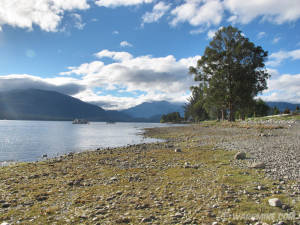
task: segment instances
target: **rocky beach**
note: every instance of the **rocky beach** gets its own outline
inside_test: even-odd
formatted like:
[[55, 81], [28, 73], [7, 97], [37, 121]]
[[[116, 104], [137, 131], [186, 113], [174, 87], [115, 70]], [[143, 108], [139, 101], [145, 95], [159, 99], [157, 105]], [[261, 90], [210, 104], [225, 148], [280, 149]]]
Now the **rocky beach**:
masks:
[[122, 148], [103, 149], [68, 155], [33, 163], [20, 163], [0, 168], [0, 224], [132, 224], [264, 224], [300, 224], [300, 122], [296, 120], [269, 120], [228, 123], [208, 122], [178, 127], [146, 129], [144, 136], [165, 139], [166, 142], [126, 146]]

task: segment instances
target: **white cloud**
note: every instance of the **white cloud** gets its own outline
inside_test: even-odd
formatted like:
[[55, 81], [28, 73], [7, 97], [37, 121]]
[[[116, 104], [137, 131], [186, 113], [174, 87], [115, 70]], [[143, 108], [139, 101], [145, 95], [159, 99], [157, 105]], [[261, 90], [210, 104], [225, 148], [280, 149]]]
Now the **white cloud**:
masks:
[[269, 57], [270, 61], [267, 62], [266, 65], [275, 67], [276, 66], [280, 65], [282, 62], [282, 61], [287, 59], [298, 60], [300, 59], [300, 49], [296, 49], [298, 50], [288, 51], [281, 51], [274, 53], [272, 53]]
[[146, 23], [150, 23], [157, 22], [160, 18], [164, 16], [166, 12], [170, 9], [171, 5], [172, 4], [167, 4], [161, 1], [162, 2], [157, 3], [153, 8], [152, 12], [147, 12], [143, 15], [142, 19], [143, 21], [142, 25], [144, 25]]
[[190, 33], [191, 34], [193, 35], [203, 33], [207, 30], [207, 28], [201, 27], [199, 27], [199, 28], [191, 30]]
[[274, 44], [278, 43], [281, 39], [280, 37], [275, 37], [272, 42]]
[[252, 0], [248, 1], [234, 0], [224, 0], [224, 4], [226, 8], [233, 14], [230, 18], [230, 22], [238, 22], [243, 24], [247, 24], [256, 18], [260, 17], [264, 20], [266, 20], [273, 23], [280, 24], [287, 22], [295, 21], [300, 18], [300, 7], [299, 0]]
[[[112, 52], [107, 50], [103, 50], [95, 55], [100, 58], [109, 57], [116, 61], [106, 65], [104, 65], [99, 61], [83, 64], [78, 67], [69, 67], [70, 71], [63, 73], [64, 75], [73, 73], [82, 76], [83, 83], [91, 89], [98, 87], [108, 90], [112, 90], [116, 91], [120, 90], [132, 93], [136, 91], [146, 93], [133, 98], [125, 98], [121, 101], [122, 97], [114, 96], [115, 100], [112, 108], [122, 108], [129, 105], [135, 105], [146, 100], [158, 100], [181, 101], [185, 101], [188, 96], [189, 87], [194, 84], [193, 77], [188, 74], [188, 67], [192, 65], [195, 66], [197, 61], [201, 56], [198, 56], [176, 60], [174, 56], [171, 55], [164, 57], [155, 58], [148, 55], [144, 56], [134, 57], [130, 54], [126, 52]], [[111, 96], [107, 97], [99, 95], [100, 96], [93, 95], [93, 101], [90, 94], [88, 95], [81, 92], [80, 98], [85, 101], [102, 102], [106, 99], [107, 106]], [[94, 64], [99, 66], [89, 66]]]
[[119, 31], [115, 30], [112, 32], [112, 34], [117, 35], [119, 34]]
[[96, 4], [99, 6], [113, 8], [123, 6], [131, 6], [138, 5], [146, 3], [151, 3], [154, 1], [152, 0], [96, 0], [95, 3]]
[[76, 28], [80, 30], [84, 30], [82, 29], [84, 28], [86, 24], [82, 22], [82, 18], [81, 15], [78, 14], [78, 13], [74, 13], [70, 15], [73, 17], [73, 18], [75, 25]]
[[121, 47], [132, 47], [134, 46], [130, 43], [126, 41], [122, 41], [120, 44]]
[[172, 26], [176, 26], [178, 23], [182, 23], [187, 22], [194, 26], [204, 25], [208, 27], [212, 25], [219, 25], [222, 19], [223, 15], [223, 7], [222, 3], [218, 0], [185, 0], [185, 2], [177, 7], [171, 11], [173, 18], [170, 23]]
[[81, 65], [78, 67], [69, 67], [67, 68], [73, 72], [63, 72], [59, 74], [61, 75], [69, 75], [73, 74], [77, 75], [86, 74], [92, 74], [98, 72], [104, 65], [104, 63], [100, 61], [95, 61], [91, 63], [85, 63]]
[[261, 39], [266, 36], [266, 32], [259, 32], [257, 35], [257, 39]]
[[133, 57], [130, 53], [126, 52], [116, 52], [107, 50], [103, 50], [95, 54], [96, 57], [100, 59], [105, 57], [110, 58], [116, 61], [121, 61], [121, 62], [132, 59]]
[[207, 34], [208, 39], [213, 39], [215, 35], [215, 32], [216, 34], [217, 30], [209, 30]]
[[23, 28], [31, 30], [33, 29], [33, 25], [37, 25], [43, 30], [49, 32], [54, 32], [58, 30], [58, 27], [64, 15], [65, 11], [82, 10], [88, 9], [89, 6], [86, 0], [1, 0], [0, 15], [0, 27], [6, 24], [15, 27]]
[[48, 90], [57, 91], [69, 95], [73, 95], [85, 90], [86, 86], [79, 80], [72, 78], [59, 77], [55, 78], [41, 78], [36, 76], [25, 74], [12, 74], [10, 75], [0, 76], [0, 87], [1, 91], [7, 91], [17, 89], [31, 89], [29, 88]]
[[292, 74], [285, 74], [278, 77], [279, 78], [269, 80], [268, 83], [269, 89], [265, 91], [263, 96], [262, 97], [264, 100], [269, 101], [284, 101], [294, 103], [300, 103], [300, 74], [290, 75]]

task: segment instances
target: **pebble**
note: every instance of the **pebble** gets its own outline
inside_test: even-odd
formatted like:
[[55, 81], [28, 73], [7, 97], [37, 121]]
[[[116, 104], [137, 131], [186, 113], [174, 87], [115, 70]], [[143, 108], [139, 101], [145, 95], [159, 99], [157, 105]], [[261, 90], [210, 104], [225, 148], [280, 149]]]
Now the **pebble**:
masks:
[[277, 198], [271, 198], [273, 199], [269, 199], [268, 202], [270, 206], [277, 207], [281, 207], [282, 205], [281, 201]]

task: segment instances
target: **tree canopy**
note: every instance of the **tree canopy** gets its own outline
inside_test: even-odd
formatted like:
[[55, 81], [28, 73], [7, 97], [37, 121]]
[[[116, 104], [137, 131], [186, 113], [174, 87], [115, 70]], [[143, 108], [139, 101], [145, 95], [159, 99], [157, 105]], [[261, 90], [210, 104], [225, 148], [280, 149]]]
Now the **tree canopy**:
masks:
[[167, 122], [176, 123], [180, 122], [184, 119], [182, 118], [181, 117], [179, 112], [172, 112], [174, 113], [164, 114], [162, 116], [160, 122], [163, 123], [169, 123]]
[[266, 71], [264, 62], [267, 58], [268, 53], [259, 46], [256, 46], [237, 29], [231, 26], [224, 27], [217, 31], [213, 39], [206, 48], [204, 54], [198, 62], [196, 67], [190, 67], [189, 72], [195, 76], [195, 80], [200, 82], [201, 89], [203, 92], [202, 96], [205, 100], [204, 107], [216, 110], [218, 115], [222, 117], [228, 112], [228, 121], [235, 121], [235, 112], [239, 111], [242, 115], [246, 113], [249, 104], [253, 104], [253, 100], [256, 95], [266, 89], [267, 85], [266, 81], [270, 76]]

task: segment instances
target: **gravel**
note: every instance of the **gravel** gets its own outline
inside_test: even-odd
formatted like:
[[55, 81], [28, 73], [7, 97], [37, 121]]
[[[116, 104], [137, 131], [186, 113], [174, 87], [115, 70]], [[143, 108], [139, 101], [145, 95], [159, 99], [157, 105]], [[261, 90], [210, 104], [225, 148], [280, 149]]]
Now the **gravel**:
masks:
[[252, 123], [284, 125], [285, 129], [258, 129], [232, 128], [223, 128], [227, 135], [220, 140], [218, 142], [216, 147], [228, 150], [234, 150], [246, 152], [248, 157], [246, 160], [246, 164], [238, 160], [234, 160], [234, 164], [243, 167], [259, 162], [265, 164], [265, 171], [267, 175], [275, 179], [291, 180], [289, 179], [300, 181], [300, 121], [283, 121], [267, 120], [269, 121], [253, 122], [243, 122], [245, 123], [254, 124]]

